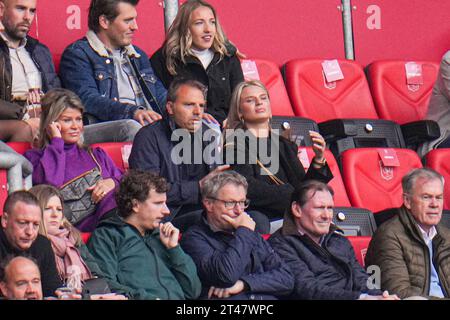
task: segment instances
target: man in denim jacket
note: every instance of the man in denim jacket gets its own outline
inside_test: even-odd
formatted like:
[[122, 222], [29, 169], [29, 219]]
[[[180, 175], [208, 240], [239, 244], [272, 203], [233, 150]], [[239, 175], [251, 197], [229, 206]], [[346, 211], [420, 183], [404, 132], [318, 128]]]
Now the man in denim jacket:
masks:
[[[151, 68], [147, 55], [141, 50], [131, 44], [134, 33], [138, 28], [136, 21], [137, 14], [136, 6], [140, 0], [92, 0], [90, 5], [88, 21], [89, 29], [85, 37], [68, 46], [63, 54], [60, 66], [60, 74], [63, 86], [77, 93], [85, 105], [87, 113], [85, 119], [89, 122], [100, 122], [129, 119], [130, 130], [136, 133], [140, 126], [149, 123], [160, 120], [162, 116], [162, 109], [165, 104], [166, 90]], [[98, 136], [95, 140], [99, 142]]]

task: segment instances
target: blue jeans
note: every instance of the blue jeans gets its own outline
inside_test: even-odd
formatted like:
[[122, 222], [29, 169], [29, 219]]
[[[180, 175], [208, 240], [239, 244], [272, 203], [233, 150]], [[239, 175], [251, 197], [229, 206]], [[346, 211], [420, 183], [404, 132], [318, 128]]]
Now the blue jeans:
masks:
[[87, 146], [95, 143], [114, 142], [126, 142], [133, 141], [136, 134], [142, 127], [141, 124], [134, 120], [128, 119], [124, 120], [109, 121], [87, 125], [84, 128], [84, 142]]

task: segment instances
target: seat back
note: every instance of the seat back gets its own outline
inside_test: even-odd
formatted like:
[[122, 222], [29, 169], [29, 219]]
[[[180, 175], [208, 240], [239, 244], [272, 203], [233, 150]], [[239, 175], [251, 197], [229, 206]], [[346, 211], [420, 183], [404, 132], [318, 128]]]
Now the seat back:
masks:
[[23, 155], [26, 151], [32, 148], [31, 144], [28, 142], [9, 142], [6, 144], [18, 153]]
[[298, 117], [277, 116], [273, 116], [271, 121], [271, 125], [273, 129], [278, 129], [281, 135], [286, 129], [290, 130], [290, 140], [294, 142], [300, 146], [312, 146], [312, 142], [309, 135], [310, 130], [318, 132], [319, 128], [316, 122], [310, 119]]
[[109, 142], [103, 143], [92, 144], [91, 147], [94, 148], [98, 147], [103, 149], [110, 157], [114, 162], [117, 167], [123, 171], [126, 171], [128, 168], [128, 158], [129, 154], [125, 154], [126, 152], [125, 148], [129, 148], [128, 151], [131, 150], [132, 142]]
[[441, 219], [440, 223], [447, 228], [449, 228], [450, 230], [450, 210], [443, 210], [442, 218]]
[[359, 263], [364, 267], [365, 265], [365, 259], [367, 251], [368, 248], [371, 240], [371, 236], [349, 236], [348, 239], [351, 243], [353, 247], [356, 257]]
[[334, 207], [333, 212], [333, 223], [337, 226], [343, 231], [345, 236], [372, 236], [376, 229], [376, 223], [372, 212], [366, 209], [350, 207]]
[[425, 158], [426, 166], [435, 170], [444, 176], [446, 182], [444, 185], [444, 209], [450, 209], [450, 160], [449, 162], [450, 156], [450, 149], [443, 148], [441, 149], [435, 149], [426, 154]]
[[320, 131], [336, 158], [339, 160], [341, 153], [349, 149], [369, 147], [392, 148], [405, 148], [406, 146], [400, 125], [390, 120], [376, 119], [337, 119], [328, 121], [319, 124]]
[[345, 79], [336, 81], [332, 83], [326, 83], [322, 68], [322, 59], [301, 59], [288, 61], [284, 67], [286, 86], [291, 102], [294, 111], [296, 115], [313, 119], [318, 122], [339, 118], [362, 118], [377, 119], [378, 117], [372, 99], [367, 81], [362, 68], [358, 63], [348, 60], [338, 60]]
[[[268, 60], [258, 59], [252, 59], [250, 60], [243, 60], [242, 63], [243, 65], [249, 61], [254, 61], [256, 65], [259, 76], [259, 80], [265, 85], [269, 92], [271, 105], [272, 114], [280, 116], [295, 116], [284, 83], [283, 78], [279, 69], [278, 65], [273, 62]], [[246, 75], [246, 79], [249, 79]]]
[[[333, 175], [333, 179], [327, 184], [334, 190], [334, 202], [335, 206], [344, 207], [350, 207], [351, 205], [350, 201], [347, 195], [340, 171], [337, 163], [335, 158], [331, 152], [327, 149], [325, 152], [325, 157]], [[310, 165], [315, 154], [312, 147], [299, 147], [299, 158], [302, 164], [306, 172]]]
[[400, 207], [402, 203], [402, 191], [401, 180], [406, 173], [413, 169], [422, 167], [421, 161], [419, 157], [414, 151], [407, 149], [389, 149], [396, 153], [400, 165], [397, 167], [385, 167], [382, 163], [378, 152], [379, 148], [362, 148], [346, 150], [342, 155], [342, 177], [352, 206], [356, 207], [367, 208], [376, 214], [377, 212], [387, 208]]
[[7, 170], [3, 169], [0, 169], [0, 217], [3, 213], [3, 207], [5, 202], [8, 195], [7, 184]]
[[405, 65], [406, 61], [392, 60], [384, 60], [371, 63], [367, 68], [367, 75], [374, 103], [378, 114], [382, 119], [393, 120], [400, 124], [421, 120], [423, 120], [428, 110], [428, 106], [433, 87], [437, 77], [440, 65], [434, 62], [416, 61], [416, 63], [422, 65], [423, 85], [408, 85], [407, 82]]

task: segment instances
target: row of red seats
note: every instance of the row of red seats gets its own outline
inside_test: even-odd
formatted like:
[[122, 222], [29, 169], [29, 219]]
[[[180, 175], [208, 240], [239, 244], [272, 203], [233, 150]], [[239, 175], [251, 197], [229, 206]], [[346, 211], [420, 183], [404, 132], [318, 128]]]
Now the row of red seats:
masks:
[[405, 66], [406, 61], [399, 61], [387, 60], [374, 62], [368, 66], [366, 75], [361, 65], [354, 61], [348, 60], [338, 60], [344, 79], [331, 83], [326, 83], [323, 73], [321, 59], [298, 59], [287, 62], [283, 67], [284, 79], [277, 65], [269, 60], [253, 59], [256, 64], [260, 79], [267, 87], [271, 97], [273, 115], [288, 116], [298, 116], [313, 119], [316, 123], [338, 118], [361, 118], [390, 120], [402, 124], [423, 119], [426, 114], [433, 86], [439, 70], [439, 64], [434, 62], [416, 61], [422, 68], [423, 84], [414, 86], [407, 85]]

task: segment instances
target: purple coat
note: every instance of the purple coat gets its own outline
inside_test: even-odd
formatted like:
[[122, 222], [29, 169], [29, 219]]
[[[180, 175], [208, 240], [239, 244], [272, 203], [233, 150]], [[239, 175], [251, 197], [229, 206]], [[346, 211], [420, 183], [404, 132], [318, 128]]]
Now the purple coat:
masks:
[[[59, 188], [67, 182], [85, 172], [94, 168], [96, 164], [92, 158], [86, 150], [79, 147], [75, 144], [65, 144], [62, 138], [53, 138], [50, 143], [43, 150], [37, 149], [30, 150], [25, 153], [25, 157], [33, 164], [33, 185], [49, 184]], [[95, 228], [100, 218], [106, 213], [116, 207], [115, 197], [114, 199], [115, 191], [108, 193], [97, 205], [96, 211], [91, 215], [82, 220], [76, 227], [83, 232], [92, 232]], [[117, 168], [111, 158], [100, 148], [92, 149], [94, 156], [101, 167], [103, 179], [113, 178], [117, 188], [122, 176], [121, 170]]]

